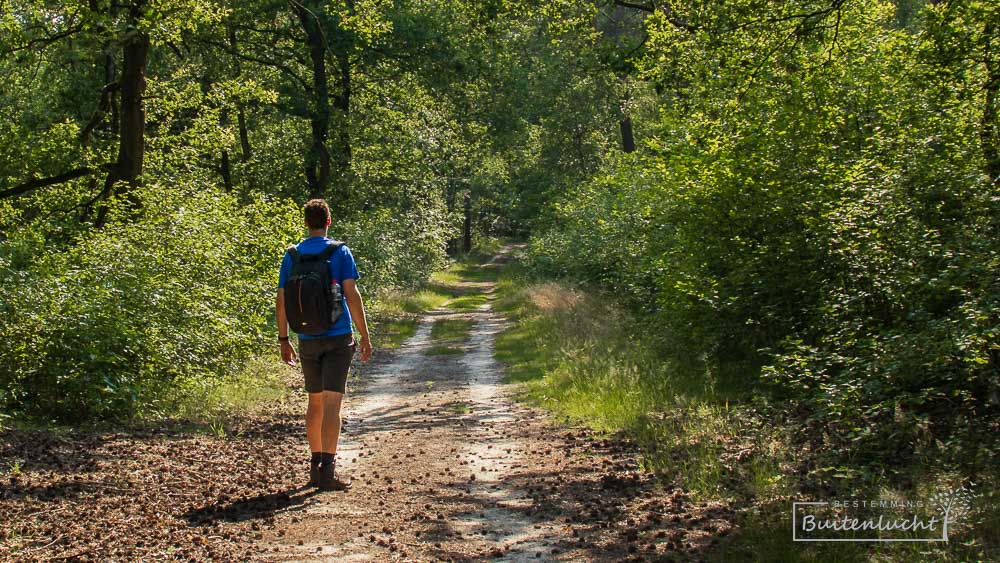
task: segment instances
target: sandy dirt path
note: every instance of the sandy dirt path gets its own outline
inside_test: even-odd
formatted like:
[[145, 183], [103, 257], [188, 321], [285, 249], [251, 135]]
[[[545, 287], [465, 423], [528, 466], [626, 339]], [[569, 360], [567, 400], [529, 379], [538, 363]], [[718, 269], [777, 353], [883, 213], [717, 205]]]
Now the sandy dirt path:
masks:
[[[0, 561], [126, 561], [151, 560], [212, 561], [581, 561], [696, 560], [725, 554], [733, 513], [724, 507], [692, 502], [684, 492], [639, 471], [636, 448], [621, 436], [599, 436], [555, 422], [543, 412], [513, 401], [493, 353], [495, 339], [507, 323], [487, 305], [471, 311], [436, 310], [423, 316], [416, 334], [397, 351], [380, 353], [370, 364], [359, 364], [349, 391], [339, 465], [356, 480], [350, 492], [320, 492], [305, 487], [307, 464], [303, 420], [305, 401], [299, 372], [287, 369], [287, 394], [250, 412], [230, 415], [224, 425], [200, 426], [181, 420], [123, 429], [0, 429]], [[436, 355], [430, 333], [436, 320], [467, 319], [472, 329], [456, 354]], [[466, 280], [449, 289], [467, 296], [493, 293], [493, 283]]]
[[[363, 383], [348, 393], [338, 466], [355, 480], [350, 492], [302, 493], [309, 496], [294, 510], [281, 515], [273, 528], [266, 530], [259, 545], [262, 559], [289, 561], [595, 560], [600, 561], [689, 559], [713, 542], [712, 507], [690, 507], [681, 491], [663, 490], [638, 470], [633, 449], [625, 442], [593, 439], [586, 430], [560, 428], [539, 412], [515, 403], [501, 382], [502, 369], [493, 356], [495, 338], [506, 322], [486, 304], [469, 313], [438, 309], [423, 315], [416, 334], [386, 363], [361, 368]], [[460, 355], [429, 355], [433, 322], [444, 319], [468, 319], [474, 323]], [[492, 282], [462, 282], [462, 291], [493, 293]]]

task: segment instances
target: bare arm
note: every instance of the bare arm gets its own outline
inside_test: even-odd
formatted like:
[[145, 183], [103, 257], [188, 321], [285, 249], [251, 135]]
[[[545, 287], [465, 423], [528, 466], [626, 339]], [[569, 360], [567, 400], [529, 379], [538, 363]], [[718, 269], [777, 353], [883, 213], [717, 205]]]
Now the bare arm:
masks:
[[283, 288], [278, 288], [275, 303], [275, 313], [277, 324], [279, 338], [281, 346], [281, 356], [283, 361], [290, 365], [295, 365], [296, 354], [294, 349], [288, 339], [288, 325], [285, 307], [284, 293]]
[[345, 279], [343, 282], [343, 288], [352, 320], [361, 336], [360, 349], [362, 361], [367, 361], [372, 355], [372, 348], [364, 305], [362, 297], [357, 287], [356, 279]]

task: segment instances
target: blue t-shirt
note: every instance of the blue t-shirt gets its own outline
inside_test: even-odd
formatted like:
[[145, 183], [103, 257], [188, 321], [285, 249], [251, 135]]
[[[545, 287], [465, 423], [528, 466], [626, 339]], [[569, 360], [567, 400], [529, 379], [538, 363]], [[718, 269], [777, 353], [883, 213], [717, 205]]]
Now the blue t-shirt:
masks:
[[[346, 245], [341, 245], [332, 255], [330, 261], [330, 272], [331, 280], [335, 280], [343, 286], [344, 279], [357, 279], [359, 275], [354, 258], [349, 249]], [[342, 313], [332, 327], [322, 334], [316, 335], [299, 334], [299, 339], [309, 339], [347, 334], [352, 332], [352, 322], [346, 299], [345, 293]], [[319, 254], [329, 245], [333, 243], [333, 239], [321, 236], [314, 236], [304, 240], [295, 246], [300, 254]], [[292, 257], [286, 252], [283, 258], [280, 269], [278, 287], [283, 289], [291, 273], [292, 267]]]

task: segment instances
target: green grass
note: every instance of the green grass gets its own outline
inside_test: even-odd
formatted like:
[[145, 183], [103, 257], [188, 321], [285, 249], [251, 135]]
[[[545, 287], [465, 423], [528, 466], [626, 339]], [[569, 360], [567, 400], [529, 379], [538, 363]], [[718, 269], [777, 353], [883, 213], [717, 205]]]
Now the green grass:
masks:
[[474, 321], [467, 319], [436, 319], [431, 330], [431, 339], [437, 341], [465, 341], [469, 336]]
[[437, 286], [446, 288], [449, 286], [461, 284], [463, 280], [458, 270], [453, 266], [445, 270], [435, 272], [431, 275], [430, 280], [432, 284], [437, 284]]
[[370, 322], [374, 343], [381, 349], [390, 350], [399, 348], [404, 341], [416, 334], [419, 317], [423, 312], [441, 307], [452, 297], [447, 294], [436, 290], [432, 287], [426, 287], [415, 291], [404, 292], [394, 291], [379, 295], [370, 312]]
[[460, 297], [448, 301], [447, 306], [450, 309], [458, 311], [471, 311], [476, 310], [485, 304], [489, 302], [489, 297], [485, 294], [474, 294]]
[[433, 346], [423, 353], [428, 356], [445, 355], [460, 355], [465, 352], [462, 348], [451, 346], [444, 346], [441, 345], [437, 346]]
[[251, 414], [265, 403], [284, 400], [293, 392], [285, 382], [297, 376], [297, 369], [281, 364], [276, 356], [263, 356], [247, 364], [240, 373], [232, 377], [202, 378], [183, 384], [165, 400], [166, 410], [156, 416], [168, 415], [190, 423], [193, 429], [201, 428], [212, 434], [219, 435], [235, 421]]
[[[973, 527], [957, 528], [949, 544], [903, 543], [866, 544], [841, 542], [803, 544], [791, 542], [791, 500], [832, 500], [806, 494], [811, 477], [798, 473], [806, 454], [792, 446], [795, 429], [767, 419], [746, 400], [752, 390], [746, 382], [756, 377], [747, 365], [706, 366], [695, 360], [675, 361], [661, 355], [656, 344], [629, 314], [614, 306], [606, 296], [588, 295], [563, 284], [532, 279], [513, 264], [500, 275], [494, 308], [514, 320], [496, 341], [496, 358], [506, 367], [506, 382], [519, 386], [519, 399], [608, 434], [624, 433], [640, 444], [642, 466], [704, 501], [721, 501], [737, 508], [737, 530], [705, 555], [711, 561], [981, 561], [1000, 547], [999, 495], [993, 494]], [[926, 499], [936, 479], [930, 475], [910, 492], [892, 492], [869, 483], [853, 492], [853, 499], [888, 495]], [[983, 486], [982, 491], [997, 491], [995, 487]]]
[[491, 282], [496, 281], [500, 270], [499, 268], [487, 263], [489, 258], [479, 255], [469, 255], [453, 261], [447, 269], [434, 273], [431, 277], [431, 281], [446, 287], [471, 282]]
[[455, 402], [457, 403], [452, 403], [445, 406], [445, 410], [459, 414], [467, 414], [473, 411], [472, 407], [468, 404], [463, 402]]
[[[395, 349], [416, 333], [419, 315], [427, 311], [445, 307], [458, 311], [471, 311], [488, 302], [489, 297], [482, 293], [482, 287], [465, 284], [470, 281], [488, 281], [496, 279], [496, 271], [483, 272], [479, 265], [486, 260], [480, 253], [473, 253], [456, 259], [447, 269], [434, 273], [422, 289], [408, 292], [391, 292], [380, 296], [373, 310], [373, 336], [380, 349]], [[462, 354], [462, 349], [452, 345], [467, 339], [473, 321], [461, 320], [438, 320], [432, 328], [432, 338], [443, 343], [426, 351], [430, 355]]]
[[419, 290], [408, 292], [390, 292], [380, 297], [377, 311], [380, 315], [397, 316], [404, 313], [413, 314], [418, 314], [441, 307], [452, 297], [436, 290], [432, 287], [427, 287]]
[[783, 493], [784, 482], [766, 473], [781, 461], [760, 453], [752, 467], [725, 467], [719, 461], [725, 451], [743, 448], [758, 452], [782, 451], [763, 444], [781, 440], [755, 424], [754, 414], [734, 401], [738, 392], [729, 382], [730, 374], [720, 378], [692, 361], [684, 365], [661, 358], [654, 343], [644, 338], [629, 315], [602, 296], [590, 295], [560, 283], [533, 281], [513, 267], [499, 279], [496, 308], [515, 320], [496, 342], [496, 358], [506, 366], [506, 382], [521, 384], [522, 399], [607, 433], [626, 431], [643, 446], [643, 465], [705, 499], [730, 500], [750, 492], [728, 490], [726, 482], [735, 479], [755, 484], [753, 494], [766, 497]]
[[505, 381], [509, 383], [524, 383], [541, 379], [546, 373], [555, 368], [558, 362], [554, 356], [540, 353], [537, 343], [543, 336], [540, 326], [542, 322], [533, 323], [517, 323], [512, 325], [496, 339], [494, 357], [506, 367]]
[[372, 335], [373, 341], [377, 343], [379, 348], [389, 350], [399, 348], [404, 341], [416, 334], [418, 323], [417, 317], [406, 317], [388, 318], [373, 322]]
[[491, 296], [484, 292], [483, 283], [492, 283], [497, 281], [499, 270], [496, 266], [488, 263], [490, 256], [479, 252], [475, 252], [455, 259], [448, 268], [433, 274], [427, 286], [435, 295], [443, 297], [444, 301], [438, 305], [457, 311], [473, 311], [490, 301]]
[[[370, 305], [369, 315], [374, 343], [380, 349], [396, 349], [416, 333], [419, 317], [424, 312], [445, 307], [458, 311], [472, 311], [489, 301], [489, 296], [482, 293], [482, 288], [476, 285], [468, 285], [467, 282], [489, 282], [497, 279], [497, 269], [480, 267], [492, 256], [495, 249], [488, 251], [479, 249], [453, 260], [450, 266], [444, 270], [433, 273], [429, 281], [420, 289], [408, 291], [389, 291], [379, 295]], [[447, 329], [436, 325], [432, 337], [439, 340], [466, 339], [469, 329], [449, 325]], [[458, 354], [460, 350], [445, 347], [440, 349], [431, 349], [430, 354]], [[449, 336], [441, 331], [459, 330], [455, 335]]]
[[7, 467], [6, 473], [10, 475], [20, 475], [22, 472], [22, 466], [25, 460], [18, 458], [6, 461]]

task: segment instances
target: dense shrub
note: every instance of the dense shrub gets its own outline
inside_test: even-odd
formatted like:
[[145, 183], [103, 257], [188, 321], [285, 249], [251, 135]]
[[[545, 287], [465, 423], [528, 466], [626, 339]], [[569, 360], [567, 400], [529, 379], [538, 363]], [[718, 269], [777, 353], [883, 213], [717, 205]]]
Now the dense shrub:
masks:
[[382, 208], [344, 224], [335, 224], [331, 226], [330, 236], [343, 239], [349, 245], [357, 262], [361, 278], [358, 283], [364, 291], [376, 297], [386, 290], [411, 288], [426, 280], [430, 273], [444, 264], [447, 241], [452, 234], [445, 211], [428, 210], [401, 214]]
[[998, 316], [1000, 256], [996, 246], [1000, 216], [998, 186], [987, 177], [981, 147], [984, 100], [975, 85], [982, 67], [972, 67], [961, 83], [935, 65], [934, 55], [953, 44], [939, 40], [935, 8], [925, 10], [924, 35], [896, 28], [889, 6], [845, 12], [839, 24], [841, 58], [806, 48], [789, 53], [747, 90], [733, 90], [719, 59], [726, 55], [718, 44], [704, 51], [699, 63], [722, 75], [716, 84], [702, 76], [696, 93], [663, 108], [661, 123], [645, 156], [620, 155], [606, 158], [602, 173], [564, 197], [553, 228], [532, 240], [535, 269], [577, 277], [614, 291], [643, 314], [673, 355], [705, 360], [709, 372], [737, 364], [768, 401], [806, 421], [815, 450], [874, 466], [903, 467], [918, 461], [984, 470], [995, 451], [1000, 422]]
[[[58, 243], [44, 238], [54, 232], [50, 224], [39, 222], [13, 230], [0, 241], [0, 409], [61, 420], [104, 419], [169, 411], [175, 391], [202, 381], [239, 374], [247, 363], [266, 350], [274, 340], [273, 306], [279, 261], [286, 246], [303, 238], [301, 207], [292, 201], [259, 197], [246, 201], [210, 188], [148, 185], [141, 194], [144, 205], [138, 217], [122, 211], [101, 231], [86, 231]], [[383, 290], [414, 285], [443, 260], [446, 230], [432, 221], [434, 217], [381, 212], [356, 216], [350, 223], [336, 225], [331, 235], [347, 240], [358, 260], [367, 297], [375, 296]], [[7, 209], [5, 219], [15, 216], [14, 209]]]
[[156, 185], [145, 188], [143, 217], [131, 222], [112, 222], [102, 231], [82, 233], [76, 243], [60, 250], [35, 239], [32, 229], [16, 232], [2, 243], [2, 298], [0, 390], [5, 408], [70, 420], [127, 415], [142, 407], [155, 408], [166, 390], [188, 378], [221, 376], [235, 372], [265, 341], [276, 278], [275, 258], [299, 227], [298, 209], [289, 203], [259, 199], [243, 205], [231, 196], [208, 190], [165, 190]]

